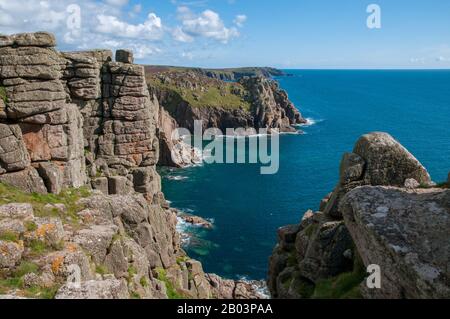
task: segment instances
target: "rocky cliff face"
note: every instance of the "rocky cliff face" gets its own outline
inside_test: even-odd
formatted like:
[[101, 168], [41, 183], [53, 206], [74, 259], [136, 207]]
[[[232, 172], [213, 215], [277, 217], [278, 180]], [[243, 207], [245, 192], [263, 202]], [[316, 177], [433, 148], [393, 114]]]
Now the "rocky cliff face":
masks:
[[[360, 298], [449, 298], [449, 272], [448, 239], [450, 206], [448, 189], [436, 187], [426, 170], [409, 152], [389, 135], [384, 133], [373, 133], [364, 136], [357, 142], [352, 153], [344, 154], [341, 164], [339, 183], [335, 190], [322, 201], [319, 212], [307, 212], [300, 224], [279, 229], [279, 242], [270, 258], [269, 287], [274, 298]], [[367, 275], [366, 267], [373, 264], [380, 265], [382, 289], [368, 289], [364, 279]]]
[[203, 120], [203, 129], [212, 128], [218, 128], [225, 132], [227, 128], [258, 128], [278, 129], [282, 132], [292, 132], [296, 130], [291, 125], [301, 124], [306, 122], [293, 104], [289, 100], [286, 92], [280, 89], [276, 82], [264, 77], [244, 77], [236, 83], [228, 83], [215, 79], [210, 79], [195, 72], [172, 71], [149, 75], [147, 80], [157, 96], [160, 103], [176, 121], [178, 125], [193, 132], [195, 120]]
[[[0, 37], [0, 189], [0, 279], [18, 279], [0, 281], [0, 293], [10, 296], [40, 297], [75, 298], [162, 298], [189, 297], [194, 298], [253, 297], [258, 296], [250, 284], [224, 280], [204, 273], [200, 263], [191, 259], [182, 251], [176, 229], [176, 215], [168, 206], [161, 191], [160, 179], [155, 167], [159, 159], [159, 137], [161, 120], [157, 98], [149, 93], [145, 80], [144, 67], [133, 64], [132, 52], [124, 50], [116, 51], [116, 63], [110, 50], [61, 53], [55, 50], [55, 38], [49, 33], [34, 33]], [[80, 287], [72, 285], [67, 281], [77, 275], [81, 280]]]

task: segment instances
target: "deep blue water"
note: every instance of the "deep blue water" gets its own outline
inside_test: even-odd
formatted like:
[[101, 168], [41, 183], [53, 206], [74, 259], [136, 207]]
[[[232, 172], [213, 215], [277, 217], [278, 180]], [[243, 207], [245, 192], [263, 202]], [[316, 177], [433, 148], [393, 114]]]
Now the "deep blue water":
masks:
[[336, 185], [340, 159], [344, 152], [351, 151], [355, 142], [362, 134], [373, 131], [388, 131], [416, 156], [427, 168], [435, 181], [445, 181], [450, 168], [450, 71], [330, 71], [309, 70], [305, 71], [288, 71], [296, 76], [278, 78], [279, 82], [305, 117], [314, 119], [317, 124], [303, 128], [305, 135], [281, 135], [280, 145], [281, 159], [279, 174], [261, 176], [257, 165], [207, 165], [174, 171], [168, 175], [188, 177], [180, 182], [163, 178], [163, 190], [174, 207], [190, 211], [202, 217], [215, 219], [215, 230], [197, 233], [201, 240], [195, 240], [185, 248], [191, 256], [202, 261], [206, 271], [233, 278], [243, 276], [253, 279], [266, 279], [268, 259], [276, 241], [276, 229], [282, 225], [298, 223], [306, 209], [318, 209], [319, 201]]

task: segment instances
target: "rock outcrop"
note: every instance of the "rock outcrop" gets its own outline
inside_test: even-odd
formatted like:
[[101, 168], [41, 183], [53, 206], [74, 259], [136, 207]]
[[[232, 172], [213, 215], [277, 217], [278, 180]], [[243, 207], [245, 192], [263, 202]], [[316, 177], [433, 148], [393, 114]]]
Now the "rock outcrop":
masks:
[[[344, 154], [340, 168], [340, 180], [335, 190], [322, 201], [319, 212], [308, 211], [300, 224], [279, 229], [279, 241], [270, 259], [268, 286], [274, 298], [321, 298], [325, 297], [360, 298], [449, 298], [449, 268], [448, 243], [450, 203], [448, 190], [436, 188], [427, 171], [414, 156], [389, 135], [385, 133], [372, 133], [363, 136], [356, 144], [353, 153]], [[365, 283], [366, 267], [373, 264], [380, 265], [382, 274], [382, 289], [368, 289]]]
[[[159, 154], [160, 123], [166, 123], [159, 114], [160, 107], [155, 96], [149, 92], [145, 79], [144, 67], [133, 64], [133, 54], [127, 50], [116, 51], [116, 63], [110, 50], [59, 53], [54, 48], [56, 42], [53, 34], [41, 33], [0, 36], [0, 187], [2, 191], [0, 202], [0, 277], [16, 278], [21, 285], [3, 287], [0, 283], [0, 292], [12, 297], [101, 298], [202, 298], [223, 297], [221, 284], [217, 285], [204, 273], [200, 263], [190, 259], [181, 248], [179, 235], [176, 231], [177, 216], [169, 207], [161, 190], [161, 180], [156, 170]], [[240, 285], [241, 297], [257, 295], [256, 287]], [[224, 285], [231, 286], [230, 282], [223, 280]]]

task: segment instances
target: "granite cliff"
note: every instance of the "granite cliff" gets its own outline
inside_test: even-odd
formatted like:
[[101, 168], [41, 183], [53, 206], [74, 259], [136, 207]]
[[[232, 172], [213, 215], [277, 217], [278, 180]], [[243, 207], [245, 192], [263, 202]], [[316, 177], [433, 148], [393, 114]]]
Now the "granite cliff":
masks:
[[[382, 133], [371, 133], [359, 138], [352, 153], [344, 154], [340, 168], [340, 179], [334, 191], [322, 201], [318, 212], [308, 211], [299, 224], [283, 227], [278, 231], [279, 241], [271, 256], [268, 285], [273, 297], [280, 298], [450, 298], [449, 247], [448, 235], [450, 230], [450, 175], [448, 182], [438, 186], [432, 182], [427, 171], [414, 156], [388, 134]], [[366, 268], [370, 265], [379, 265], [381, 272], [381, 289], [369, 289], [366, 284]]]
[[0, 36], [0, 293], [9, 298], [31, 297], [36, 298], [239, 298], [261, 297], [250, 283], [225, 280], [217, 276], [204, 273], [200, 263], [189, 258], [181, 248], [179, 236], [176, 230], [176, 214], [165, 201], [156, 167], [160, 157], [159, 152], [162, 118], [157, 98], [149, 92], [145, 79], [144, 67], [133, 64], [133, 54], [125, 50], [117, 50], [114, 60], [110, 50], [62, 53], [55, 50], [56, 41], [53, 35], [43, 32]]

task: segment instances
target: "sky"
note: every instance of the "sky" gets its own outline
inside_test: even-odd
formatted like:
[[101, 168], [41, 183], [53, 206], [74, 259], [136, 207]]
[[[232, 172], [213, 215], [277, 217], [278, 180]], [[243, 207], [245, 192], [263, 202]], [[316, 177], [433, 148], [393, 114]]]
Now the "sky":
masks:
[[[0, 0], [0, 34], [36, 31], [47, 31], [55, 33], [58, 43], [58, 49], [66, 51], [101, 48], [116, 49], [122, 48], [133, 49], [137, 63], [210, 67], [270, 66], [287, 69], [302, 68], [374, 69], [383, 68], [450, 68], [450, 1], [445, 0], [266, 0], [80, 0]], [[376, 11], [368, 10], [372, 4], [376, 5]]]

